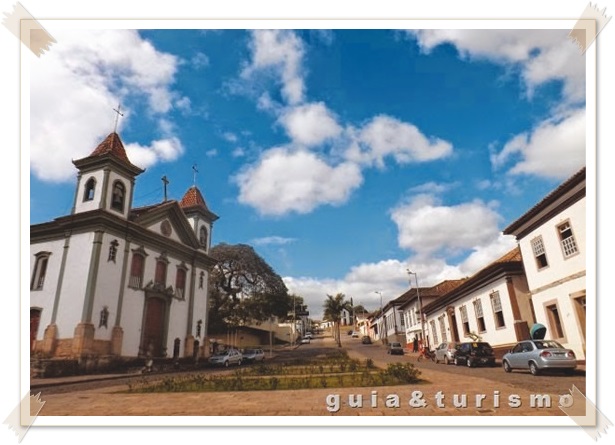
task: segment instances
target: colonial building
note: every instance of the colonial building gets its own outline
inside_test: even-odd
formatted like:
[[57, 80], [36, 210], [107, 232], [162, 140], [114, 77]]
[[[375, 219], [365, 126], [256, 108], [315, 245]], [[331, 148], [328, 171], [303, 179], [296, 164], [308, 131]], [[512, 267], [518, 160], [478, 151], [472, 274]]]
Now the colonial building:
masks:
[[586, 171], [584, 167], [558, 187], [505, 229], [503, 233], [515, 236], [521, 250], [536, 320], [547, 328], [546, 337], [558, 341], [574, 351], [579, 360], [585, 360], [586, 309]]
[[[425, 315], [424, 308], [437, 299], [456, 288], [466, 280], [464, 278], [459, 280], [446, 280], [432, 287], [428, 287], [412, 288], [404, 294], [407, 298], [405, 303], [400, 307], [405, 321], [405, 342], [412, 345], [415, 338], [420, 342], [424, 342], [428, 334], [428, 328], [425, 323]], [[421, 313], [423, 314], [422, 320]]]
[[209, 210], [201, 193], [196, 186], [190, 188], [181, 201], [169, 200], [143, 208], [132, 208], [136, 177], [144, 171], [129, 161], [119, 136], [114, 131], [87, 157], [72, 162], [78, 171], [73, 207], [70, 215], [60, 217], [52, 221], [31, 226], [30, 287], [31, 351], [50, 357], [118, 356], [133, 357], [150, 355], [154, 357], [190, 356], [197, 351], [195, 344], [204, 344], [207, 317], [208, 271], [215, 262], [208, 255], [213, 223], [218, 217]]
[[530, 299], [530, 295], [519, 248], [516, 248], [485, 267], [424, 307], [426, 322], [425, 330], [431, 348], [435, 348], [439, 344], [446, 341], [459, 342], [470, 341], [479, 337], [483, 341], [488, 342], [501, 353], [513, 346], [517, 341], [529, 338], [530, 327], [535, 322]]

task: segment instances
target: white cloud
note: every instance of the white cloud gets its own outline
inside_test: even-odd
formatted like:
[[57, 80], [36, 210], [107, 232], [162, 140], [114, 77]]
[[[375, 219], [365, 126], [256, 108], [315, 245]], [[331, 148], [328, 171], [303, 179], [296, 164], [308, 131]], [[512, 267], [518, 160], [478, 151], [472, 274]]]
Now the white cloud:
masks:
[[291, 238], [276, 236], [268, 236], [270, 237], [265, 237], [253, 239], [251, 242], [252, 243], [259, 246], [272, 245], [284, 245], [292, 243], [297, 240], [295, 238]]
[[341, 133], [342, 129], [338, 124], [334, 115], [322, 102], [303, 105], [287, 109], [279, 119], [288, 134], [294, 142], [308, 146], [317, 145], [328, 139], [335, 138]]
[[301, 63], [304, 52], [302, 40], [292, 31], [288, 30], [279, 29], [275, 30], [258, 30], [252, 31], [252, 38], [250, 45], [252, 52], [252, 61], [242, 72], [243, 79], [249, 79], [257, 72], [263, 70], [272, 70], [279, 75], [282, 85], [282, 94], [287, 102], [292, 105], [300, 103], [303, 99], [305, 86], [301, 74]]
[[363, 180], [360, 170], [355, 164], [347, 163], [332, 166], [312, 153], [304, 151], [292, 152], [282, 147], [266, 151], [256, 165], [250, 166], [237, 175], [235, 179], [240, 188], [239, 201], [255, 208], [262, 214], [279, 216], [291, 212], [308, 213], [321, 204], [339, 205], [347, 201], [352, 191], [361, 185]]
[[142, 168], [147, 168], [156, 163], [163, 161], [167, 162], [176, 160], [182, 154], [184, 150], [180, 140], [176, 138], [168, 138], [154, 141], [148, 146], [143, 146], [137, 143], [130, 143], [125, 145], [126, 152], [132, 163]]
[[[146, 99], [150, 112], [161, 115], [170, 111], [175, 95], [171, 88], [179, 61], [175, 56], [158, 51], [135, 30], [56, 30], [53, 36], [59, 41], [50, 52], [43, 57], [32, 60], [30, 81], [31, 101], [31, 170], [38, 178], [48, 181], [62, 181], [73, 180], [75, 171], [70, 159], [78, 159], [89, 155], [96, 147], [113, 129], [115, 117], [112, 111], [120, 101], [129, 96], [133, 99]], [[153, 142], [149, 148], [143, 146], [135, 147], [136, 159], [130, 158], [133, 163], [143, 165], [166, 159], [168, 145], [175, 146], [174, 153], [180, 145], [177, 140], [167, 139], [167, 146], [160, 141]], [[130, 106], [123, 107], [125, 112], [118, 125], [120, 129], [130, 117]], [[148, 148], [159, 151], [144, 153]]]
[[586, 117], [584, 109], [578, 109], [558, 119], [551, 119], [541, 122], [532, 132], [519, 134], [511, 138], [499, 153], [492, 154], [491, 159], [494, 169], [500, 169], [512, 162], [515, 164], [507, 171], [511, 174], [526, 174], [542, 176], [558, 179], [566, 178], [585, 165], [586, 161], [586, 143], [585, 139]]
[[420, 257], [441, 252], [453, 253], [476, 249], [490, 244], [499, 236], [498, 224], [500, 217], [490, 206], [479, 200], [452, 206], [441, 205], [438, 200], [429, 195], [418, 195], [409, 202], [400, 205], [391, 211], [391, 217], [398, 227], [398, 242], [400, 247], [414, 250]]
[[230, 132], [225, 132], [222, 136], [226, 141], [231, 142], [233, 143], [238, 141], [238, 138], [234, 133]]
[[197, 52], [191, 59], [191, 64], [197, 69], [209, 66], [210, 62], [209, 57], [205, 54], [201, 52]]
[[531, 95], [535, 88], [551, 80], [562, 80], [564, 84], [564, 100], [568, 102], [583, 101], [585, 96], [585, 59], [580, 55], [577, 47], [570, 42], [567, 30], [512, 30], [508, 29], [496, 30], [425, 30], [407, 31], [416, 37], [422, 50], [428, 52], [437, 46], [446, 43], [453, 44], [464, 58], [487, 59], [503, 65], [515, 65], [521, 67], [521, 74]]
[[376, 165], [380, 167], [384, 167], [384, 160], [387, 156], [391, 156], [400, 164], [431, 161], [449, 156], [453, 150], [452, 143], [436, 138], [429, 138], [422, 134], [418, 128], [412, 124], [400, 121], [392, 117], [384, 115], [380, 115], [375, 117], [360, 129], [353, 131], [354, 144], [349, 147], [345, 155], [348, 160], [366, 165]]

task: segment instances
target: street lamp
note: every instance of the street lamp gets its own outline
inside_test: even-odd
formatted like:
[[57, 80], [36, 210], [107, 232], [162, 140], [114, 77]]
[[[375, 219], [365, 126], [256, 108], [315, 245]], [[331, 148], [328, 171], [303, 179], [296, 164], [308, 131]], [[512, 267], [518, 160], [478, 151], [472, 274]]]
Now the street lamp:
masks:
[[383, 325], [384, 329], [383, 330], [385, 335], [382, 338], [383, 345], [388, 343], [388, 331], [387, 326], [386, 317], [383, 311], [383, 303], [382, 292], [380, 291], [375, 291], [375, 293], [380, 295], [380, 303], [381, 315], [383, 319]]
[[[408, 269], [407, 268], [407, 273], [410, 275], [414, 275], [416, 281], [417, 295], [419, 305], [421, 328], [421, 335], [424, 343], [426, 339], [425, 335], [424, 320], [423, 313], [422, 300], [420, 296], [420, 292], [417, 273], [413, 272]], [[410, 287], [412, 287], [412, 283], [410, 278], [409, 281]]]

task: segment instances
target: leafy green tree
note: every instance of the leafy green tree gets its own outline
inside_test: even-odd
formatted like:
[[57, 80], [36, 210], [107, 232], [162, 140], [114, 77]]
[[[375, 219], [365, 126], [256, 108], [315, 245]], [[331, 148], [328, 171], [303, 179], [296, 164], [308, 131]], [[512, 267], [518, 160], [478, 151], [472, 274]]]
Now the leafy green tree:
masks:
[[212, 247], [210, 254], [217, 262], [209, 275], [209, 332], [223, 332], [228, 329], [252, 322], [260, 323], [274, 316], [284, 319], [292, 308], [292, 300], [282, 279], [263, 258], [259, 256], [251, 246], [243, 244], [231, 245], [223, 243]]
[[345, 296], [343, 293], [339, 293], [334, 296], [328, 295], [323, 306], [324, 308], [324, 319], [333, 322], [333, 332], [334, 338], [338, 345], [338, 348], [342, 346], [341, 342], [340, 323], [343, 309], [352, 312], [352, 306], [350, 302], [345, 300]]

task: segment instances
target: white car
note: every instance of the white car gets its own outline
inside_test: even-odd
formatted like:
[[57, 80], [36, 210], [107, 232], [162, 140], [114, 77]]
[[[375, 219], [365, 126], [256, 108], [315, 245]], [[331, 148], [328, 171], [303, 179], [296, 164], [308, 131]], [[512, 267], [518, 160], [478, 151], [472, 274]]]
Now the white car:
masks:
[[351, 335], [352, 338], [359, 338], [359, 332], [357, 331], [353, 331]]
[[243, 359], [243, 355], [238, 350], [234, 349], [228, 349], [217, 353], [209, 358], [208, 362], [213, 365], [217, 366], [221, 366], [228, 367], [232, 364], [241, 365]]

